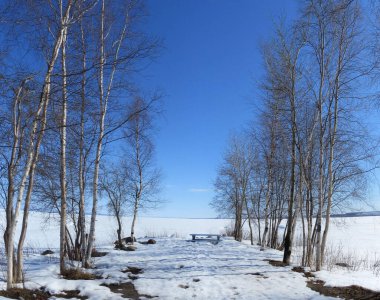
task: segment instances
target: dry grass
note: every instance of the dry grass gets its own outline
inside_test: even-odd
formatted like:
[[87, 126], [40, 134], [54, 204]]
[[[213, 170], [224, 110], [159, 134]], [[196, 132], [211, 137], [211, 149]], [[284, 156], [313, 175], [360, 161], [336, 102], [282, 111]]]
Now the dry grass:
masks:
[[98, 251], [95, 249], [93, 249], [91, 253], [91, 257], [102, 257], [108, 254], [108, 252], [104, 252]]
[[122, 298], [125, 298], [137, 300], [143, 298], [147, 299], [156, 298], [156, 297], [148, 295], [140, 294], [138, 292], [135, 288], [132, 282], [123, 282], [125, 283], [113, 284], [103, 284], [100, 286], [105, 286], [109, 288], [113, 293], [120, 294]]
[[74, 298], [84, 300], [89, 298], [85, 296], [79, 296], [80, 292], [77, 290], [64, 291], [64, 293], [60, 294], [55, 294], [53, 295], [49, 293], [49, 292], [42, 289], [38, 290], [33, 290], [18, 288], [12, 288], [14, 289], [0, 291], [0, 296], [1, 296], [12, 299], [35, 300], [47, 300], [54, 296], [59, 298], [70, 299]]
[[232, 237], [234, 236], [234, 224], [231, 222], [230, 224], [225, 226], [223, 231], [221, 233], [223, 236]]
[[[325, 252], [323, 264], [323, 268], [330, 271], [337, 269], [345, 268], [351, 271], [370, 271], [376, 276], [380, 276], [380, 258], [377, 254], [372, 252], [364, 253], [358, 253], [348, 249], [350, 248], [341, 244], [336, 244], [330, 243]], [[295, 241], [295, 246], [292, 253], [292, 263], [296, 265], [302, 265], [302, 243], [300, 235]], [[313, 264], [311, 268], [315, 267]], [[313, 263], [315, 260], [313, 258]]]
[[36, 300], [47, 300], [51, 295], [43, 291], [35, 290], [31, 290], [19, 288], [12, 288], [14, 289], [0, 291], [0, 296], [1, 296], [13, 299]]
[[345, 249], [341, 244], [337, 246], [331, 246], [326, 249], [324, 260], [324, 264], [326, 268], [330, 271], [334, 269], [344, 267], [352, 271], [364, 270], [373, 272], [376, 276], [380, 276], [380, 259], [376, 255], [364, 254], [360, 255], [354, 252]]
[[309, 278], [314, 278], [315, 276], [312, 272], [308, 271], [305, 271], [304, 267], [296, 266], [297, 267], [293, 267], [292, 270], [293, 272], [302, 273], [303, 273], [304, 277]]
[[145, 235], [144, 237], [149, 239], [150, 238], [183, 238], [186, 236], [179, 234], [181, 233], [175, 232], [169, 233], [169, 232], [164, 230], [159, 232], [151, 231], [147, 230], [146, 232], [145, 230]]
[[271, 265], [277, 267], [285, 267], [289, 265], [281, 261], [276, 260], [264, 259], [264, 261], [266, 261]]
[[71, 269], [67, 269], [62, 273], [60, 274], [62, 275], [64, 279], [73, 280], [88, 280], [101, 279], [101, 277], [95, 275], [84, 271], [78, 268], [69, 268]]
[[142, 273], [143, 273], [143, 269], [141, 268], [129, 266], [128, 265], [127, 269], [121, 271], [121, 272], [126, 273], [131, 273], [135, 275]]

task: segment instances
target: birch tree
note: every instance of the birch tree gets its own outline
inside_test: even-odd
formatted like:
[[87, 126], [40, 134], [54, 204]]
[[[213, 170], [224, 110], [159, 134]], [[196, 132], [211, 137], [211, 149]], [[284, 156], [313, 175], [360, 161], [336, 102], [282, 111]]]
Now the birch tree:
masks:
[[299, 100], [303, 92], [302, 76], [300, 60], [300, 53], [305, 43], [302, 31], [297, 31], [297, 28], [291, 28], [288, 32], [278, 27], [275, 39], [267, 48], [265, 55], [267, 78], [263, 86], [268, 93], [277, 100], [277, 102], [289, 112], [288, 114], [283, 114], [285, 118], [283, 124], [290, 130], [289, 139], [290, 173], [290, 192], [287, 205], [288, 208], [286, 233], [284, 241], [284, 253], [283, 262], [288, 264], [290, 261], [293, 239], [293, 230], [296, 219], [296, 212], [295, 208], [296, 196], [296, 180], [298, 133], [297, 112]]
[[114, 122], [107, 128], [107, 117], [112, 95], [115, 90], [117, 75], [123, 74], [125, 77], [136, 62], [148, 57], [152, 54], [157, 45], [157, 41], [148, 39], [143, 35], [133, 32], [134, 24], [141, 14], [141, 3], [138, 1], [131, 1], [114, 3], [110, 1], [102, 0], [100, 3], [99, 20], [98, 24], [99, 28], [98, 51], [97, 75], [98, 87], [98, 123], [94, 162], [92, 186], [92, 209], [90, 227], [84, 262], [84, 266], [90, 266], [90, 260], [95, 238], [95, 226], [98, 202], [98, 192], [99, 170], [105, 139], [117, 130], [123, 127], [129, 121], [131, 116], [128, 116], [123, 120], [118, 119], [117, 123]]
[[[316, 270], [320, 270], [323, 263], [323, 255], [325, 250], [333, 199], [334, 183], [334, 170], [335, 150], [338, 140], [339, 123], [340, 115], [344, 110], [340, 109], [344, 98], [354, 99], [361, 92], [351, 89], [365, 76], [370, 72], [371, 67], [365, 64], [363, 58], [364, 51], [360, 34], [360, 10], [358, 1], [309, 1], [305, 9], [305, 13], [309, 28], [309, 43], [313, 50], [312, 55], [315, 55], [315, 62], [319, 66], [318, 77], [319, 87], [315, 94], [318, 111], [318, 139], [319, 155], [318, 162], [319, 176], [318, 193], [318, 209], [316, 223]], [[324, 229], [322, 233], [322, 215], [326, 215]]]
[[144, 99], [137, 96], [130, 106], [131, 118], [124, 133], [126, 137], [126, 172], [129, 198], [132, 208], [132, 220], [130, 232], [131, 241], [133, 245], [135, 234], [135, 230], [138, 214], [141, 209], [154, 208], [160, 201], [159, 197], [160, 187], [161, 173], [160, 169], [155, 166], [154, 153], [153, 132], [153, 128], [154, 113], [152, 104], [147, 108], [148, 105]]
[[[368, 55], [371, 49], [365, 46], [372, 43], [365, 39], [367, 33], [363, 27], [360, 2], [353, 0], [307, 0], [302, 2], [302, 8], [294, 21], [277, 26], [272, 38], [263, 48], [264, 75], [259, 87], [263, 95], [260, 112], [257, 117], [260, 125], [254, 128], [261, 164], [264, 171], [255, 171], [257, 178], [264, 177], [257, 185], [259, 203], [253, 205], [259, 228], [259, 240], [262, 246], [268, 245], [284, 250], [283, 262], [287, 264], [291, 261], [294, 233], [299, 221], [302, 235], [302, 265], [320, 270], [323, 264], [330, 223], [330, 217], [333, 210], [363, 198], [367, 175], [375, 167], [375, 163], [365, 169], [364, 165], [372, 160], [374, 145], [367, 140], [361, 139], [368, 134], [361, 118], [360, 111], [369, 94], [362, 89], [378, 64], [377, 58], [373, 59]], [[219, 172], [216, 184], [217, 198], [214, 202], [216, 208], [220, 211], [236, 212], [237, 225], [241, 211], [238, 205], [238, 181], [233, 179], [233, 167], [226, 160]], [[283, 238], [279, 236], [279, 224], [285, 216], [287, 220]], [[264, 221], [264, 230], [261, 235], [260, 220]]]
[[254, 175], [255, 148], [250, 138], [244, 135], [236, 135], [231, 138], [228, 148], [224, 156], [223, 162], [218, 171], [218, 175], [214, 184], [216, 193], [216, 197], [212, 203], [214, 207], [225, 210], [226, 215], [234, 218], [234, 239], [241, 242], [243, 238], [243, 224], [247, 220], [250, 230], [250, 236], [251, 244], [253, 244], [253, 215], [249, 206], [256, 188], [253, 181]]
[[[28, 136], [24, 137], [27, 141], [26, 155], [22, 165], [16, 163], [16, 157], [19, 150], [20, 140], [19, 119], [18, 108], [21, 103], [18, 99], [14, 102], [16, 111], [14, 115], [13, 127], [13, 140], [8, 167], [8, 192], [6, 204], [6, 229], [4, 235], [4, 241], [6, 246], [7, 260], [7, 289], [12, 288], [14, 283], [22, 279], [22, 251], [27, 225], [27, 221], [34, 180], [36, 164], [37, 164], [40, 147], [44, 133], [46, 123], [48, 104], [49, 106], [51, 87], [51, 78], [60, 50], [62, 44], [65, 27], [68, 25], [72, 3], [70, 1], [63, 9], [61, 26], [56, 29], [55, 39], [52, 42], [50, 56], [47, 62], [48, 66], [44, 76], [40, 95], [34, 111], [30, 129]], [[18, 246], [18, 260], [14, 259], [14, 242], [16, 225], [18, 220], [21, 204], [24, 200], [24, 214], [21, 234]], [[20, 175], [20, 181], [16, 184], [15, 179], [16, 173]], [[20, 87], [22, 92], [22, 84]]]
[[132, 203], [128, 196], [131, 192], [130, 188], [132, 188], [128, 183], [128, 178], [130, 178], [129, 171], [129, 166], [123, 161], [117, 165], [112, 165], [108, 167], [103, 167], [101, 179], [101, 190], [105, 192], [106, 196], [108, 199], [107, 204], [110, 214], [114, 216], [116, 220], [117, 224], [117, 231], [116, 229], [118, 243], [116, 244], [116, 248], [121, 249], [123, 244], [122, 242], [123, 224], [122, 219], [130, 209], [132, 207]]

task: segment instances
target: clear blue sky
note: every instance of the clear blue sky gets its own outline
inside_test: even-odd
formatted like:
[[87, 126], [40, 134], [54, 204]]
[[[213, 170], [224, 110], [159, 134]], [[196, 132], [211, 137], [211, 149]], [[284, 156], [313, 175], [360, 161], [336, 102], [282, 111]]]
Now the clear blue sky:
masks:
[[214, 217], [218, 214], [210, 208], [209, 203], [214, 196], [213, 185], [217, 169], [231, 131], [241, 129], [254, 115], [254, 103], [257, 96], [255, 89], [255, 81], [261, 73], [260, 43], [273, 33], [273, 22], [277, 17], [294, 15], [297, 10], [296, 1], [290, 0], [261, 1], [247, 0], [149, 0], [147, 5], [150, 15], [146, 25], [148, 32], [164, 39], [164, 48], [156, 61], [145, 72], [145, 84], [149, 88], [160, 87], [164, 92], [165, 117], [159, 122], [160, 130], [157, 137], [157, 162], [162, 167], [164, 175], [163, 184], [164, 190], [163, 197], [168, 201], [162, 209], [147, 213], [147, 215], [167, 217]]

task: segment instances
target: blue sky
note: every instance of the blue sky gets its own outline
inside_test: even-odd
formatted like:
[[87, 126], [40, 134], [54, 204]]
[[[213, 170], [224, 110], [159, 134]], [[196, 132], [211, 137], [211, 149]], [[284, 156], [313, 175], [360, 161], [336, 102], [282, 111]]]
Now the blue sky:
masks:
[[260, 43], [272, 35], [273, 29], [273, 22], [277, 17], [293, 15], [297, 10], [296, 1], [210, 0], [151, 0], [146, 3], [150, 16], [146, 25], [148, 32], [164, 39], [164, 48], [155, 62], [144, 72], [146, 85], [150, 88], [161, 88], [164, 92], [164, 116], [159, 122], [159, 132], [157, 136], [157, 161], [163, 170], [163, 196], [167, 202], [160, 210], [146, 213], [147, 215], [166, 217], [216, 217], [217, 213], [210, 208], [209, 203], [214, 196], [213, 182], [229, 136], [233, 130], [238, 130], [254, 118], [254, 103], [258, 96], [255, 90], [255, 82], [259, 77], [261, 72]]

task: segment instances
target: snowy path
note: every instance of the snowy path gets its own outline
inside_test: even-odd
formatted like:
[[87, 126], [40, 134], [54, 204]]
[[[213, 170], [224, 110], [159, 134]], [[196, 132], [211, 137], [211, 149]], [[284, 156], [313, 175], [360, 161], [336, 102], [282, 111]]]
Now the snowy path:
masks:
[[246, 245], [230, 240], [224, 240], [217, 245], [205, 242], [192, 242], [176, 239], [159, 239], [155, 245], [138, 245], [137, 252], [129, 252], [113, 251], [108, 255], [97, 260], [97, 272], [102, 272], [104, 277], [108, 277], [110, 281], [124, 279], [128, 276], [120, 271], [129, 266], [142, 268], [144, 272], [133, 283], [140, 294], [156, 296], [160, 299], [307, 299], [329, 299], [322, 296], [306, 287], [306, 279], [300, 274], [291, 271], [291, 267], [274, 267], [268, 264], [264, 259], [281, 259], [279, 252], [273, 250], [259, 251], [259, 247]]

